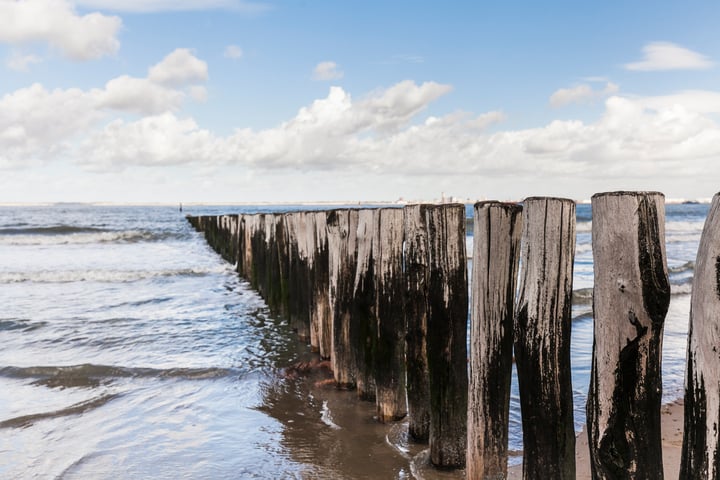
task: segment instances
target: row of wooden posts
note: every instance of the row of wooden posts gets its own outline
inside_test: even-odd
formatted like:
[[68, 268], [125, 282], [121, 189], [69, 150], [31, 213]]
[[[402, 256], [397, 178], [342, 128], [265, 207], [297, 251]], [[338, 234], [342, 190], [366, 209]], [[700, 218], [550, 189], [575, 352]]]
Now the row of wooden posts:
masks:
[[[571, 306], [575, 234], [575, 202], [562, 198], [532, 197], [519, 204], [481, 202], [474, 205], [474, 238], [471, 293], [467, 283], [466, 218], [465, 205], [412, 205], [401, 208], [357, 209], [188, 217], [193, 227], [258, 290], [273, 311], [287, 318], [299, 335], [331, 362], [337, 387], [355, 389], [361, 398], [376, 401], [378, 421], [387, 422], [409, 416], [409, 434], [416, 442], [429, 442], [431, 463], [440, 468], [466, 467], [467, 479], [506, 479], [507, 471], [510, 380], [514, 353], [519, 383], [523, 433], [523, 479], [575, 479], [575, 440], [570, 361]], [[611, 192], [592, 196], [595, 334], [587, 409], [592, 476], [596, 479], [663, 479], [660, 423], [662, 330], [670, 299], [664, 236], [664, 196], [655, 192]], [[720, 418], [720, 199], [715, 196], [701, 241], [693, 286], [681, 479], [720, 478], [719, 422]], [[470, 355], [467, 350], [468, 307], [470, 311]]]

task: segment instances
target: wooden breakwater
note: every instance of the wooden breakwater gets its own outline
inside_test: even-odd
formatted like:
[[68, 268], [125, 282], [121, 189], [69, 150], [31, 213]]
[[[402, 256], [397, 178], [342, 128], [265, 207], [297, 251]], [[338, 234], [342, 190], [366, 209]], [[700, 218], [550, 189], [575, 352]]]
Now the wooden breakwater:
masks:
[[[475, 204], [473, 268], [470, 290], [467, 285], [466, 219], [464, 205], [412, 205], [407, 207], [188, 217], [191, 224], [204, 234], [209, 244], [238, 270], [265, 299], [272, 312], [287, 318], [300, 337], [332, 365], [337, 388], [354, 389], [361, 398], [375, 402], [378, 421], [389, 422], [408, 416], [409, 437], [415, 441], [429, 443], [431, 462], [442, 469], [466, 466], [467, 478], [498, 479], [507, 477], [507, 441], [510, 382], [513, 350], [517, 361], [523, 431], [523, 478], [575, 478], [574, 438], [569, 348], [573, 262], [575, 242], [575, 204], [567, 199], [528, 198], [521, 205], [486, 202]], [[664, 206], [662, 194], [652, 192], [615, 192], [593, 196], [593, 228], [595, 337], [591, 381], [587, 406], [592, 478], [663, 478], [659, 424], [661, 391], [659, 354], [669, 295], [664, 242]], [[715, 352], [720, 338], [720, 197], [715, 196], [701, 241], [692, 300], [682, 478], [719, 478], [720, 439], [715, 425], [720, 415], [720, 383], [716, 380], [720, 358]], [[469, 352], [468, 347], [468, 296], [471, 301]]]

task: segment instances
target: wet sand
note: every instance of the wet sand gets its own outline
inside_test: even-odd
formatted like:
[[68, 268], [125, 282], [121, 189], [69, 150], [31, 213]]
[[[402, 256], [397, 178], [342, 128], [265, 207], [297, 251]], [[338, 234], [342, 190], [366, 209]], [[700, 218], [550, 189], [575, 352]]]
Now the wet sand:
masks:
[[[682, 400], [668, 405], [663, 405], [662, 410], [663, 461], [665, 478], [678, 478], [681, 454], [683, 430], [683, 405]], [[587, 434], [584, 430], [577, 438], [576, 447], [576, 456], [577, 480], [591, 480]], [[508, 479], [513, 480], [522, 478], [522, 465], [509, 468]]]

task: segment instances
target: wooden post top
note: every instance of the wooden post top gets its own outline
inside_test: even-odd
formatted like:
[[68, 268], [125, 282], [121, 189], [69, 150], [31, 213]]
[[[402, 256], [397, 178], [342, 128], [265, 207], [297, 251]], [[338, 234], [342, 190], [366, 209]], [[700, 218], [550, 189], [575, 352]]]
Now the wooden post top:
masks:
[[547, 200], [558, 201], [564, 203], [570, 203], [574, 204], [578, 203], [575, 200], [567, 198], [547, 196], [531, 196], [533, 197], [528, 197], [524, 199], [522, 203], [537, 201], [549, 201]]
[[654, 191], [615, 191], [611, 192], [602, 192], [594, 194], [591, 199], [599, 198], [607, 196], [649, 196], [658, 195], [664, 198], [664, 194], [660, 192]]

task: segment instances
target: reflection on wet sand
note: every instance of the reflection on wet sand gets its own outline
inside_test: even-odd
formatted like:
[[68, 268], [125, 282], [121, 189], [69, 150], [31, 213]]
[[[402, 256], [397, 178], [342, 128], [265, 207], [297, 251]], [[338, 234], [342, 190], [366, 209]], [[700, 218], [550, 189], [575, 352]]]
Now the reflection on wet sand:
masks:
[[306, 466], [301, 473], [301, 478], [340, 479], [368, 479], [383, 478], [406, 479], [464, 479], [464, 471], [442, 472], [430, 467], [427, 457], [422, 455], [428, 446], [409, 443], [407, 436], [407, 421], [389, 424], [380, 424], [375, 417], [375, 403], [359, 400], [353, 391], [339, 390], [327, 383], [328, 371], [319, 362], [308, 355], [304, 361], [289, 368], [262, 386], [263, 401], [258, 409], [279, 421], [282, 425], [280, 444], [291, 459]]

